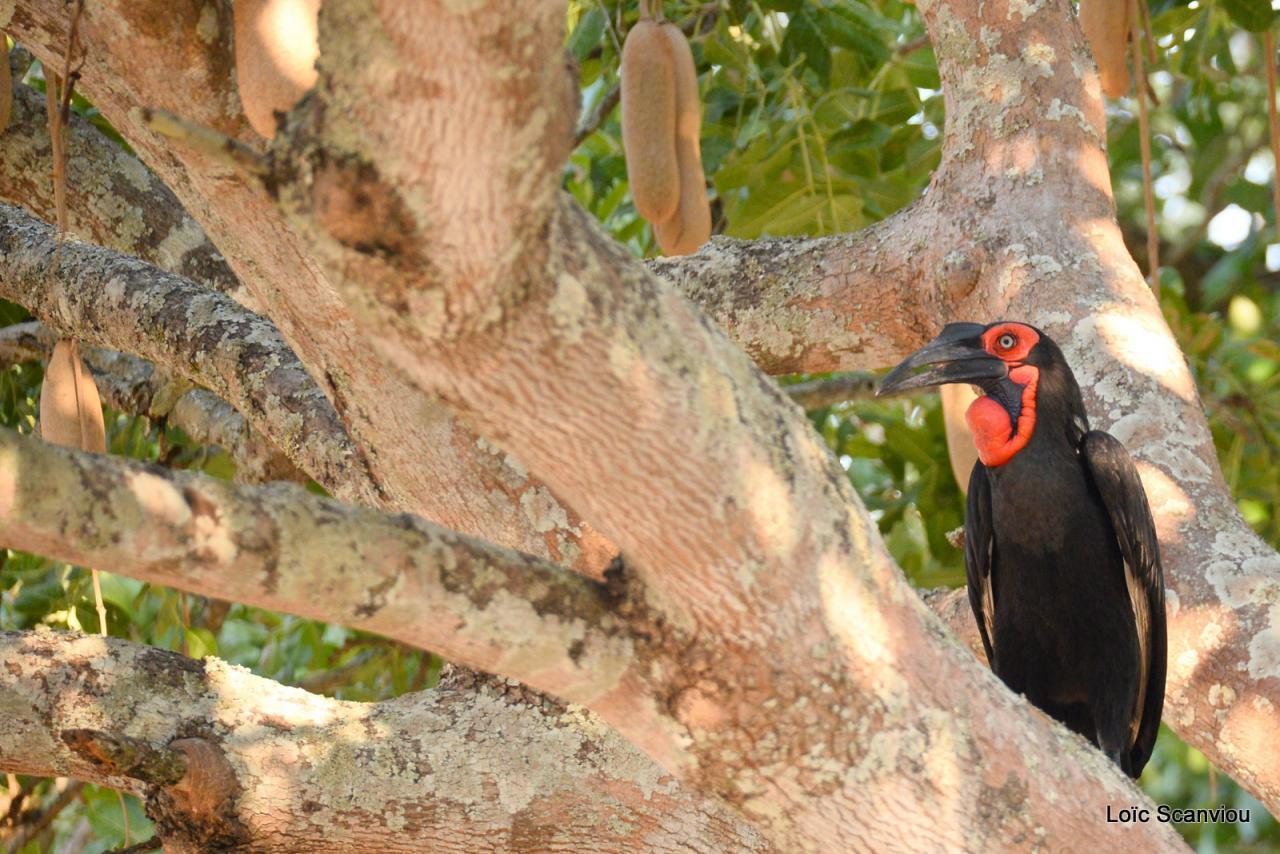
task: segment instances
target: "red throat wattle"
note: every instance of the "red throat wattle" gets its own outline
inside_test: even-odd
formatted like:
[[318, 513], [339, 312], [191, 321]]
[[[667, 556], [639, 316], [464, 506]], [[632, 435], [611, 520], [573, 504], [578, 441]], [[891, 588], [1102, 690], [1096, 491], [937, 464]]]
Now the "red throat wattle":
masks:
[[[1038, 334], [1030, 328], [1019, 324], [1010, 323], [997, 326], [984, 332], [983, 339], [986, 350], [1009, 363], [1009, 379], [1021, 387], [1021, 405], [1016, 432], [1009, 413], [998, 401], [986, 396], [978, 397], [966, 412], [966, 421], [973, 435], [980, 460], [989, 468], [1004, 465], [1026, 446], [1033, 434], [1036, 418], [1036, 389], [1039, 377], [1039, 368], [1022, 363], [1039, 339]], [[1005, 346], [1011, 339], [1013, 345]]]

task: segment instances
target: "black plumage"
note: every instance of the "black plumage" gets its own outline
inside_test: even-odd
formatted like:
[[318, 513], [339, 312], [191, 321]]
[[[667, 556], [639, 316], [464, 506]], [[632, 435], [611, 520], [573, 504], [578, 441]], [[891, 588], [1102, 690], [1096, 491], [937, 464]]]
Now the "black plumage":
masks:
[[[1137, 777], [1151, 755], [1163, 706], [1166, 648], [1163, 577], [1155, 529], [1142, 485], [1126, 449], [1110, 434], [1090, 430], [1079, 386], [1059, 348], [1038, 330], [1023, 324], [1003, 322], [988, 325], [950, 324], [936, 340], [906, 360], [882, 382], [882, 392], [952, 382], [971, 382], [985, 391], [967, 414], [982, 457], [971, 473], [967, 500], [965, 554], [969, 598], [992, 669], [1009, 687], [1104, 750], [1127, 774]], [[920, 375], [914, 368], [936, 365]]]

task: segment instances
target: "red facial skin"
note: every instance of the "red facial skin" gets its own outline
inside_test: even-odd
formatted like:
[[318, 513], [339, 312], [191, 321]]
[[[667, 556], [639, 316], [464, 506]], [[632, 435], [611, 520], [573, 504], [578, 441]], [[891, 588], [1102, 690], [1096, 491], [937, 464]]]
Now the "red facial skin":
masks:
[[[966, 412], [966, 421], [973, 435], [980, 460], [988, 467], [1002, 466], [1027, 445], [1034, 430], [1036, 415], [1036, 389], [1039, 377], [1039, 369], [1023, 362], [1040, 339], [1034, 329], [1019, 323], [1002, 323], [986, 331], [982, 338], [985, 350], [1008, 363], [1010, 380], [1022, 387], [1022, 406], [1015, 433], [1008, 411], [996, 401], [986, 396], [978, 397]], [[1014, 339], [1011, 346], [1004, 347], [1001, 340], [1007, 335]]]

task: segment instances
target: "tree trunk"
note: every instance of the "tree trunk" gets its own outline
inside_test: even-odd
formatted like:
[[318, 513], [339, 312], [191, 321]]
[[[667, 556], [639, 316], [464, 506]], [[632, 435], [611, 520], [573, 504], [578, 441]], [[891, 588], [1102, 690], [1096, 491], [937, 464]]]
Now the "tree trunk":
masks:
[[[886, 365], [951, 319], [1018, 317], [1044, 328], [1068, 353], [1096, 421], [1136, 453], [1157, 520], [1170, 576], [1169, 723], [1273, 808], [1280, 806], [1280, 762], [1272, 752], [1280, 690], [1279, 561], [1233, 513], [1189, 374], [1115, 227], [1098, 79], [1067, 0], [1038, 4], [920, 1], [942, 74], [948, 117], [943, 159], [921, 201], [862, 233], [813, 240], [715, 241], [691, 258], [639, 264], [556, 188], [575, 128], [577, 89], [563, 62], [563, 5], [510, 4], [329, 0], [322, 5], [320, 81], [265, 151], [239, 112], [230, 77], [230, 4], [118, 0], [85, 6], [83, 88], [163, 182], [224, 257], [243, 305], [172, 273], [98, 249], [66, 245], [53, 265], [50, 232], [10, 208], [0, 218], [0, 287], [56, 331], [141, 356], [223, 396], [296, 465], [361, 510], [280, 485], [242, 486], [54, 449], [9, 434], [0, 441], [0, 543], [194, 590], [373, 629], [582, 705], [569, 707], [500, 681], [482, 681], [370, 706], [336, 703], [266, 683], [216, 663], [199, 665], [115, 642], [38, 634], [3, 639], [0, 699], [16, 724], [0, 731], [0, 769], [92, 779], [145, 795], [169, 850], [505, 848], [858, 850], [866, 848], [1100, 847], [1113, 839], [1105, 811], [1144, 796], [1097, 752], [1015, 696], [948, 634], [901, 577], [840, 466], [767, 373]], [[61, 56], [68, 18], [61, 1], [0, 3], [0, 24], [43, 60]], [[253, 171], [151, 131], [153, 109], [168, 109], [259, 150]], [[1130, 827], [1135, 848], [1180, 848], [1167, 824]], [[116, 246], [189, 276], [180, 257], [130, 242]], [[105, 234], [104, 207], [77, 200], [85, 233]], [[6, 165], [3, 193], [22, 186]], [[86, 143], [85, 157], [117, 157]]]

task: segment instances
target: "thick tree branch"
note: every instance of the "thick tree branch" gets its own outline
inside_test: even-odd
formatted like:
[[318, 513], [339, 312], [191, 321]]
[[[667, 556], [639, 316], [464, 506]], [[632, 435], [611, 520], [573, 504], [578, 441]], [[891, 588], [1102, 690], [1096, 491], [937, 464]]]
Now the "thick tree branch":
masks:
[[[409, 308], [415, 287], [433, 280], [437, 300], [430, 322], [449, 328], [460, 322], [468, 326], [493, 320], [492, 297], [516, 298], [526, 269], [540, 260], [527, 254], [545, 228], [560, 181], [560, 171], [571, 150], [580, 96], [563, 48], [564, 0], [536, 0], [522, 4], [517, 17], [482, 2], [462, 11], [437, 0], [411, 12], [397, 0], [372, 0], [368, 5], [336, 3], [321, 14], [321, 69], [346, 66], [350, 85], [328, 91], [327, 98], [340, 113], [321, 118], [312, 110], [306, 120], [377, 131], [350, 138], [350, 147], [325, 152], [323, 136], [312, 137], [322, 145], [308, 152], [306, 165], [316, 223], [344, 247], [374, 247], [358, 254], [385, 274], [395, 267], [409, 281], [381, 297]], [[371, 54], [401, 57], [401, 72], [413, 68], [414, 88], [388, 78], [377, 65], [358, 60]], [[383, 98], [394, 97], [404, 121], [386, 121]], [[511, 54], [538, 58], [512, 74]], [[417, 174], [408, 192], [398, 192], [400, 178]], [[458, 121], [457, 107], [466, 103], [468, 121]], [[439, 15], [449, 15], [450, 27], [439, 28]]]
[[[334, 405], [344, 425], [362, 447], [373, 449], [373, 477], [384, 505], [421, 511], [448, 525], [571, 565], [582, 572], [600, 574], [617, 549], [586, 525], [516, 461], [470, 433], [427, 396], [406, 385], [356, 332], [346, 309], [263, 187], [245, 185], [223, 167], [147, 131], [134, 108], [143, 105], [164, 108], [248, 142], [254, 138], [240, 112], [230, 68], [231, 10], [227, 1], [177, 9], [165, 0], [118, 2], [88, 4], [80, 31], [88, 56], [81, 87], [205, 228], [250, 291], [255, 294]], [[60, 0], [22, 0], [4, 27], [46, 60], [57, 56], [65, 42], [65, 10]], [[557, 762], [573, 764], [575, 746], [559, 743], [553, 732], [536, 747]], [[563, 812], [595, 811], [595, 787], [584, 786], [575, 797], [562, 795]], [[629, 784], [615, 776], [603, 780], [608, 791], [629, 792]]]
[[[997, 687], [996, 679], [943, 637], [891, 563], [844, 475], [797, 409], [688, 301], [650, 276], [569, 200], [524, 197], [524, 204], [548, 208], [503, 212], [508, 219], [549, 224], [518, 249], [528, 260], [509, 281], [477, 283], [454, 270], [420, 266], [442, 237], [460, 238], [431, 218], [432, 211], [394, 189], [408, 182], [446, 181], [427, 164], [381, 157], [378, 175], [348, 175], [341, 199], [376, 194], [399, 217], [379, 224], [398, 239], [376, 257], [360, 251], [328, 217], [335, 197], [306, 177], [369, 152], [403, 148], [405, 129], [376, 123], [351, 105], [378, 103], [382, 90], [349, 62], [347, 32], [362, 32], [358, 50], [378, 54], [403, 44], [367, 5], [338, 3], [321, 8], [321, 83], [281, 140], [279, 182], [282, 200], [352, 307], [367, 336], [420, 387], [438, 393], [482, 434], [508, 448], [619, 543], [635, 571], [647, 643], [637, 650], [649, 684], [626, 686], [592, 705], [625, 735], [686, 780], [735, 804], [778, 844], [797, 851], [901, 845], [959, 847], [970, 832], [1011, 844], [1035, 826], [1051, 847], [1102, 838], [1107, 801], [1139, 796], [1115, 771]], [[406, 114], [431, 116], [461, 109], [465, 101], [442, 97], [432, 69], [404, 68], [396, 83]], [[414, 31], [414, 54], [427, 55], [456, 40], [474, 37], [469, 14], [499, 14], [482, 3], [463, 12], [440, 8], [429, 31]], [[980, 788], [1016, 787], [1009, 820], [931, 809], [981, 799]], [[546, 61], [537, 52], [507, 49], [502, 74], [535, 76]], [[929, 818], [867, 824], [859, 816], [901, 808]], [[934, 802], [939, 766], [957, 769], [944, 798]], [[1169, 828], [1145, 828], [1154, 847], [1177, 844]], [[645, 692], [661, 692], [663, 703], [646, 704]], [[543, 123], [550, 146], [556, 127]]]
[[250, 483], [283, 480], [305, 483], [309, 478], [272, 444], [251, 428], [243, 416], [223, 400], [205, 389], [192, 387], [190, 382], [152, 364], [124, 353], [98, 348], [87, 348], [85, 361], [97, 380], [103, 399], [110, 405], [122, 411], [145, 416], [180, 428], [199, 444], [217, 446], [229, 454], [236, 466], [235, 479], [239, 482]]
[[546, 562], [439, 528], [421, 519], [346, 506], [287, 483], [239, 487], [199, 474], [146, 466], [119, 458], [74, 453], [10, 431], [0, 431], [0, 541], [4, 546], [105, 570], [215, 598], [238, 601], [356, 627], [439, 653], [449, 660], [510, 676], [569, 699], [587, 702], [616, 687], [632, 663], [632, 642], [623, 622], [612, 614], [613, 600], [603, 585]]
[[[812, 373], [883, 366], [920, 335], [920, 330], [975, 287], [979, 268], [972, 254], [948, 253], [935, 238], [937, 225], [930, 206], [922, 202], [858, 233], [813, 239], [779, 238], [750, 241], [716, 237], [695, 255], [650, 260], [647, 266], [683, 292], [734, 339], [764, 371], [771, 374]], [[919, 286], [926, 270], [945, 276], [946, 290]]]
[[[385, 360], [357, 331], [349, 311], [263, 185], [147, 129], [139, 107], [161, 108], [250, 144], [261, 144], [242, 114], [232, 73], [232, 6], [225, 0], [180, 8], [165, 0], [110, 0], [86, 5], [79, 36], [87, 51], [81, 88], [199, 222], [332, 403], [349, 436], [369, 455], [361, 461], [374, 484], [370, 500], [379, 506], [419, 512], [447, 526], [599, 575], [618, 551], [513, 459], [474, 435], [428, 395], [404, 382], [396, 365]], [[18, 0], [4, 28], [41, 58], [58, 62], [65, 44], [67, 17], [62, 0]], [[512, 169], [513, 180], [541, 187], [546, 183], [531, 169]], [[352, 220], [357, 223], [378, 220], [367, 210]], [[445, 150], [434, 146], [415, 146], [420, 155]], [[454, 174], [469, 195], [464, 170]], [[405, 11], [399, 6], [389, 10], [392, 19]], [[410, 31], [429, 19], [411, 21]], [[388, 57], [402, 56], [397, 46]], [[10, 10], [0, 5], [0, 19]]]
[[358, 449], [354, 448], [337, 421], [336, 415], [271, 323], [221, 294], [110, 251], [70, 241], [58, 243], [53, 228], [10, 206], [0, 206], [0, 296], [21, 304], [56, 331], [104, 347], [125, 351], [178, 371], [230, 403], [301, 468], [337, 496], [373, 504], [377, 497]]
[[[41, 631], [27, 634], [0, 634], [0, 706], [7, 716], [0, 730], [0, 769], [19, 773], [72, 776], [144, 796], [169, 852], [216, 851], [215, 837], [264, 854], [304, 851], [415, 852], [426, 850], [567, 850], [615, 852], [682, 850], [705, 852], [772, 850], [761, 837], [724, 808], [688, 793], [586, 711], [518, 702], [519, 693], [497, 681], [453, 685], [376, 704], [341, 702], [279, 685], [212, 658], [201, 661], [113, 639]], [[230, 768], [231, 776], [188, 776], [174, 784], [138, 758], [176, 753], [207, 768]], [[118, 748], [108, 764], [100, 744], [128, 745], [129, 761]]]
[[[388, 128], [378, 107], [395, 99], [415, 118], [461, 109], [457, 79], [442, 88], [411, 60], [434, 41], [474, 35], [485, 4], [431, 11], [432, 32], [398, 26], [392, 4], [325, 3], [329, 76], [293, 121], [281, 189], [299, 230], [291, 233], [258, 194], [226, 185], [197, 159], [165, 173], [206, 223], [336, 402], [392, 473], [405, 462], [405, 416], [434, 389], [617, 537], [654, 591], [669, 577], [677, 584], [650, 604], [678, 618], [654, 636], [654, 669], [673, 664], [668, 641], [693, 628], [723, 628], [736, 647], [705, 636], [680, 647], [677, 671], [690, 675], [663, 707], [627, 718], [618, 705], [601, 704], [638, 744], [759, 819], [786, 843], [861, 846], [902, 840], [964, 847], [966, 828], [1007, 841], [1043, 837], [1048, 845], [1089, 845], [1102, 802], [1134, 796], [1090, 757], [1079, 761], [1024, 708], [945, 644], [911, 604], [860, 513], [846, 510], [847, 486], [780, 397], [683, 303], [642, 276], [575, 211], [543, 198], [544, 174], [510, 195], [522, 209], [497, 212], [503, 255], [479, 255], [480, 270], [463, 269], [464, 222], [436, 223], [450, 178], [465, 174], [469, 203], [510, 185], [511, 174], [471, 174], [423, 155], [414, 132], [431, 135], [431, 121]], [[1102, 108], [1086, 51], [1069, 22], [1069, 4], [921, 3], [937, 48], [948, 96], [948, 147], [928, 198], [902, 217], [917, 252], [949, 245], [941, 260], [959, 271], [950, 289], [924, 285], [909, 330], [891, 326], [849, 340], [863, 328], [840, 316], [823, 317], [827, 328], [847, 333], [836, 349], [800, 339], [804, 324], [791, 321], [784, 344], [754, 348], [773, 370], [815, 348], [824, 369], [886, 363], [949, 319], [1015, 311], [1047, 328], [1073, 354], [1099, 352], [1081, 380], [1103, 385], [1091, 402], [1110, 421], [1136, 387], [1179, 397], [1150, 410], [1157, 428], [1189, 436], [1163, 419], [1195, 397], [1174, 373], [1157, 373], [1135, 353], [1120, 369], [1112, 362], [1125, 329], [1167, 346], [1149, 302], [1123, 296], [1132, 279], [1107, 232], [1111, 209], [1100, 139]], [[1218, 660], [1247, 665], [1223, 677], [1266, 686], [1274, 644], [1264, 622], [1268, 560], [1249, 540], [1214, 544], [1231, 556], [1216, 580], [1220, 598], [1246, 595], [1251, 636], [1237, 638], [1228, 611], [1194, 636], [1221, 658], [1184, 657], [1188, 667], [1210, 677]], [[1243, 767], [1267, 761], [1255, 734], [1274, 730], [1266, 697], [1220, 692], [1194, 698], [1188, 731], [1253, 708], [1239, 746], [1212, 754]], [[147, 89], [144, 74], [105, 48], [88, 76], [125, 81], [92, 94], [114, 117], [143, 102], [185, 112], [177, 73]], [[1202, 477], [1178, 454], [1204, 446], [1147, 437], [1145, 415], [1123, 425], [1132, 444], [1150, 443], [1176, 476]], [[546, 79], [555, 52], [532, 50], [489, 57], [488, 81], [505, 62], [521, 85]], [[1224, 503], [1208, 506], [1169, 491], [1156, 512], [1207, 526], [1233, 522]], [[534, 159], [553, 150], [560, 126], [552, 110], [525, 110], [510, 140], [546, 131], [548, 146], [530, 146]], [[539, 45], [553, 12], [539, 5], [524, 31], [496, 33], [486, 47]], [[112, 31], [111, 5], [85, 30], [97, 44], [130, 43], [127, 25]], [[17, 25], [46, 45], [57, 33], [32, 25], [32, 7], [56, 22], [58, 3], [32, 1]], [[947, 805], [989, 801], [1000, 797], [998, 815], [950, 814]], [[356, 187], [370, 191], [376, 217], [349, 218]], [[140, 127], [122, 124], [160, 165], [168, 156]], [[392, 374], [393, 405], [359, 385]], [[355, 52], [388, 58], [398, 75], [350, 59]], [[156, 62], [178, 70], [171, 44], [157, 40]], [[503, 113], [483, 133], [513, 129], [521, 117]], [[234, 99], [210, 97], [193, 109], [225, 112]], [[250, 234], [235, 222], [246, 215], [266, 225]], [[350, 319], [327, 286], [326, 277], [345, 294]], [[365, 340], [381, 345], [377, 359], [359, 351]], [[824, 690], [840, 700], [831, 706], [811, 703]], [[657, 509], [640, 495], [666, 497], [670, 507]], [[902, 816], [866, 827], [866, 814]], [[719, 614], [705, 600], [728, 590]], [[324, 275], [303, 259], [313, 247]], [[583, 400], [583, 378], [599, 396]], [[164, 36], [182, 46], [181, 27]]]
[[[848, 509], [856, 502], [846, 479], [803, 419], [770, 384], [751, 380], [753, 369], [736, 350], [688, 312], [687, 304], [627, 267], [587, 215], [566, 204], [551, 236], [551, 247], [573, 247], [572, 255], [553, 254], [546, 268], [554, 284], [525, 304], [517, 322], [490, 337], [474, 335], [413, 361], [480, 430], [494, 429], [520, 407], [527, 431], [504, 440], [619, 541], [644, 581], [648, 606], [670, 620], [640, 654], [657, 678], [647, 690], [666, 691], [666, 703], [639, 716], [632, 698], [614, 696], [593, 706], [630, 738], [687, 779], [734, 802], [784, 847], [819, 848], [856, 822], [855, 813], [886, 807], [896, 796], [874, 788], [846, 789], [821, 774], [821, 759], [801, 764], [813, 789], [785, 784], [777, 772], [791, 754], [818, 755], [873, 779], [909, 779], [913, 771], [901, 756], [878, 756], [860, 722], [874, 717], [878, 731], [904, 735], [923, 726], [962, 754], [988, 757], [991, 772], [968, 766], [963, 786], [1005, 786], [1008, 775], [1037, 782], [1011, 807], [1028, 820], [1078, 838], [1098, 833], [1106, 802], [1140, 796], [1115, 773], [996, 686], [992, 677], [937, 637], [896, 570], [874, 545], [871, 524]], [[863, 846], [889, 845], [904, 832], [946, 847], [946, 833], [963, 831], [971, 817], [950, 813], [943, 823], [864, 826]], [[614, 413], [611, 433], [593, 435], [590, 420], [571, 412], [579, 398], [562, 382], [593, 387], [593, 404]], [[911, 704], [890, 703], [873, 685], [888, 666], [911, 687]], [[604, 285], [567, 317], [555, 308], [569, 282]], [[547, 340], [553, 334], [575, 343], [538, 357], [532, 350], [505, 351], [502, 342]], [[816, 682], [827, 685], [835, 706], [793, 706]], [[669, 496], [678, 510], [661, 515], [634, 502], [654, 493]], [[520, 402], [534, 376], [541, 399], [535, 411]], [[1080, 819], [1066, 828], [1061, 807], [1064, 799], [1080, 799], [1068, 812]], [[1173, 844], [1166, 828], [1153, 828], [1153, 846]], [[1031, 765], [1058, 768], [1055, 780], [1030, 770]], [[809, 792], [821, 791], [822, 810], [807, 807]], [[565, 466], [564, 445], [580, 449], [572, 466]], [[450, 364], [471, 365], [464, 374], [447, 375]], [[767, 745], [754, 739], [761, 731], [775, 734]], [[623, 447], [628, 466], [616, 468]]]
[[[252, 483], [273, 480], [305, 481], [306, 477], [275, 447], [250, 428], [246, 420], [230, 405], [206, 390], [192, 387], [191, 383], [134, 356], [91, 346], [83, 351], [105, 403], [121, 411], [163, 421], [184, 430], [197, 444], [219, 446], [235, 461], [237, 481]], [[38, 322], [33, 321], [0, 328], [0, 367], [47, 357], [57, 338], [55, 333]]]
[[[166, 186], [141, 163], [75, 112], [68, 128], [68, 147], [69, 231], [94, 243], [131, 255], [240, 299], [249, 298], [219, 252]], [[0, 148], [0, 198], [24, 206], [49, 223], [54, 220], [51, 150], [44, 96], [20, 82], [21, 75], [14, 74], [12, 88], [13, 111]]]
[[37, 321], [29, 321], [0, 328], [0, 371], [25, 362], [46, 359], [56, 340], [55, 334]]
[[[1280, 810], [1280, 757], [1259, 747], [1280, 728], [1280, 617], [1280, 558], [1247, 527], [1229, 497], [1190, 372], [1117, 228], [1102, 141], [1106, 132], [1101, 95], [1085, 45], [1059, 23], [988, 29], [1001, 34], [989, 61], [977, 62], [967, 47], [981, 42], [968, 4], [921, 4], [935, 41], [950, 40], [938, 53], [949, 115], [944, 157], [925, 200], [879, 227], [891, 227], [889, 258], [904, 245], [927, 256], [918, 276], [902, 281], [917, 294], [908, 300], [910, 324], [887, 330], [857, 291], [845, 291], [811, 328], [791, 313], [793, 295], [831, 286], [826, 270], [849, 262], [836, 239], [805, 242], [801, 258], [789, 258], [786, 243], [742, 245], [716, 240], [696, 256], [655, 263], [654, 268], [714, 314], [740, 343], [773, 371], [795, 370], [815, 363], [829, 371], [888, 365], [926, 340], [947, 321], [1016, 318], [1038, 325], [1063, 347], [1082, 386], [1094, 427], [1112, 431], [1136, 455], [1158, 526], [1170, 591], [1166, 722], [1274, 810]], [[784, 276], [762, 275], [755, 251], [782, 253]], [[765, 335], [774, 312], [793, 334], [771, 349]], [[831, 327], [847, 331], [854, 345], [834, 354], [828, 344]], [[879, 250], [865, 241], [874, 231], [848, 238], [869, 251], [860, 263], [875, 268]], [[707, 293], [719, 289], [740, 295], [728, 306]], [[772, 306], [753, 316], [750, 306]]]

